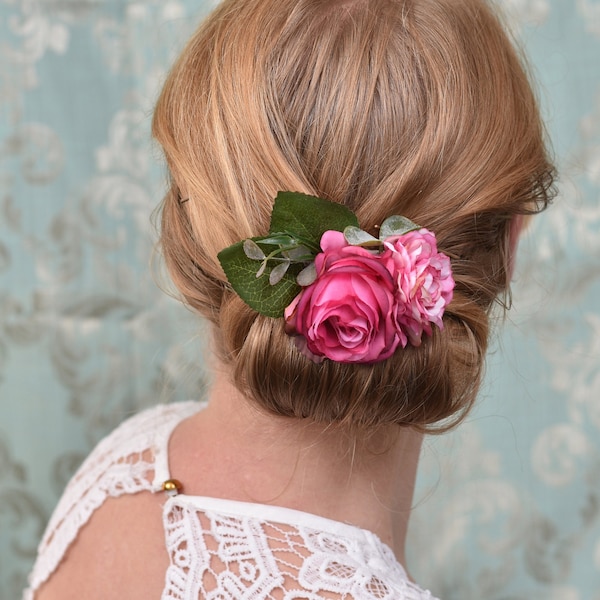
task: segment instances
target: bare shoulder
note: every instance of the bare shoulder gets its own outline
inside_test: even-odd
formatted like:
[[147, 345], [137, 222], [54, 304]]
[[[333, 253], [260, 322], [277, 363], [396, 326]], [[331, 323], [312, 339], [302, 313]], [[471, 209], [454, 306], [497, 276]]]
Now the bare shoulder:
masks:
[[169, 561], [165, 546], [162, 519], [162, 506], [165, 500], [165, 495], [141, 492], [136, 494], [107, 499], [93, 514], [89, 520], [81, 529], [58, 568], [35, 595], [35, 600], [106, 600], [126, 598], [130, 600], [149, 600], [160, 598]]

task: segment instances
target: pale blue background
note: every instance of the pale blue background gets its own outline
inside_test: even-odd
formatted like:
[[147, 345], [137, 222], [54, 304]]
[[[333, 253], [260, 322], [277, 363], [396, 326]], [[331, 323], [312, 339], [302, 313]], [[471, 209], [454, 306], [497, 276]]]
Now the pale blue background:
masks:
[[[148, 268], [155, 236], [149, 218], [162, 193], [165, 181], [158, 150], [151, 145], [148, 126], [153, 104], [167, 67], [209, 4], [187, 0], [0, 0], [0, 600], [18, 598], [44, 525], [68, 477], [96, 441], [132, 411], [160, 401], [200, 396], [204, 382], [200, 324], [158, 289]], [[536, 219], [521, 244], [514, 293], [514, 306], [494, 342], [480, 403], [468, 422], [452, 435], [428, 439], [423, 456], [409, 551], [412, 575], [444, 600], [600, 600], [600, 281], [600, 3], [596, 0], [503, 0], [511, 25], [528, 50], [561, 174], [559, 198], [548, 212]]]

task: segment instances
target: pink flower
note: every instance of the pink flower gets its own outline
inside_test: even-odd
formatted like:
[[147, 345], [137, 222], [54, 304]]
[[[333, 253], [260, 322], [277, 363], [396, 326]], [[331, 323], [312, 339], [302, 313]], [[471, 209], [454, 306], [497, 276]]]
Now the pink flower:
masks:
[[446, 306], [451, 302], [455, 283], [452, 276], [450, 261], [446, 255], [438, 253], [435, 235], [427, 229], [422, 228], [400, 236], [387, 238], [384, 242], [385, 249], [380, 256], [386, 267], [392, 275], [396, 284], [398, 297], [396, 317], [398, 325], [414, 346], [419, 346], [423, 332], [431, 336], [431, 322], [443, 329], [442, 317]]
[[300, 350], [313, 360], [320, 362], [325, 357], [341, 363], [371, 363], [383, 360], [392, 355], [400, 343], [406, 344], [406, 339], [397, 326], [396, 320], [397, 308], [395, 280], [381, 257], [361, 247], [348, 245], [342, 233], [337, 231], [326, 231], [320, 241], [322, 251], [315, 259], [317, 278], [311, 285], [306, 287], [285, 310], [286, 330], [289, 334], [296, 336], [296, 342]]

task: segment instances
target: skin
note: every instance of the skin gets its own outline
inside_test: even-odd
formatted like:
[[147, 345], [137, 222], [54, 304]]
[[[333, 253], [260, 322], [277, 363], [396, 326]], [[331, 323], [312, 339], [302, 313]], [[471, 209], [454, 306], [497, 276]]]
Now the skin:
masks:
[[[347, 432], [260, 413], [230, 382], [226, 371], [218, 366], [210, 393], [208, 408], [179, 423], [169, 442], [170, 473], [184, 484], [184, 493], [287, 507], [355, 525], [373, 532], [392, 548], [401, 564], [405, 562], [404, 548], [422, 436], [410, 430], [396, 427], [380, 432], [366, 443], [350, 444]], [[167, 496], [143, 492], [105, 501], [81, 530], [58, 569], [37, 593], [36, 600], [102, 600], [124, 598], [131, 600], [160, 598], [169, 561], [165, 548], [161, 511]]]

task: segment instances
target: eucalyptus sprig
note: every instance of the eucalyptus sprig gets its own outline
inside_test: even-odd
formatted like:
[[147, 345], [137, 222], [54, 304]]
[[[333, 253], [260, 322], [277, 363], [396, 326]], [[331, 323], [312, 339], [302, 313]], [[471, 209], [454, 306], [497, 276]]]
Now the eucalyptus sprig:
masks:
[[385, 220], [380, 227], [379, 239], [360, 229], [355, 214], [342, 205], [310, 195], [287, 191], [278, 193], [274, 202], [269, 231], [266, 236], [246, 239], [224, 249], [218, 255], [222, 267], [233, 289], [249, 306], [261, 314], [271, 317], [282, 317], [285, 309], [301, 291], [302, 287], [310, 285], [318, 277], [313, 263], [316, 255], [321, 252], [320, 241], [324, 232], [330, 230], [343, 232], [348, 244], [361, 246], [374, 251], [380, 250], [386, 237], [403, 234], [420, 227], [404, 217], [394, 216]]
[[314, 260], [315, 252], [301, 243], [291, 235], [283, 233], [279, 233], [275, 236], [270, 235], [267, 239], [259, 239], [258, 241], [263, 244], [275, 244], [277, 247], [266, 255], [256, 241], [249, 239], [244, 240], [242, 248], [247, 258], [253, 260], [260, 261], [261, 265], [256, 274], [256, 278], [261, 277], [265, 272], [270, 261], [274, 261], [277, 263], [271, 270], [269, 276], [269, 281], [270, 285], [275, 285], [279, 283], [289, 268], [293, 264], [299, 264], [306, 265]]

